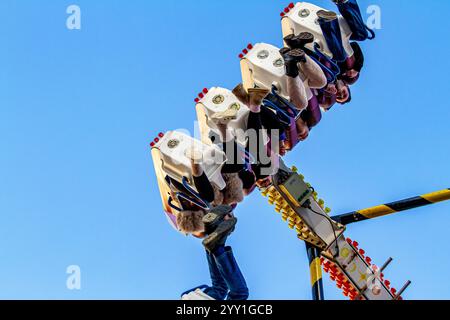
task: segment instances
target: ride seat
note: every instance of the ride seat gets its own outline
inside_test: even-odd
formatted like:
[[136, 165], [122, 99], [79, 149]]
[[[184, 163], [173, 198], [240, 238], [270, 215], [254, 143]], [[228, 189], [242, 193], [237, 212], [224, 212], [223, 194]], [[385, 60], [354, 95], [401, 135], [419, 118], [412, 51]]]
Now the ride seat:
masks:
[[[282, 28], [283, 38], [291, 34], [299, 35], [302, 32], [308, 32], [314, 35], [315, 41], [319, 46], [321, 51], [330, 58], [333, 58], [332, 54], [328, 47], [319, 24], [318, 19], [317, 12], [325, 9], [313, 4], [306, 2], [299, 2], [287, 13], [285, 13], [281, 20], [282, 24]], [[348, 24], [344, 18], [340, 15], [338, 15], [344, 49], [349, 57], [355, 53], [350, 45], [350, 38], [352, 33]], [[306, 47], [314, 52], [314, 44], [308, 44]]]
[[227, 127], [232, 130], [238, 144], [245, 146], [247, 140], [245, 135], [247, 128], [248, 117], [250, 111], [247, 105], [241, 103], [231, 91], [227, 89], [219, 87], [213, 87], [203, 92], [206, 92], [198, 102], [196, 106], [197, 118], [199, 123], [201, 140], [206, 144], [211, 144], [212, 142], [210, 138], [213, 135], [220, 136], [216, 124], [211, 121], [211, 117], [214, 113], [226, 111], [228, 109], [233, 108], [238, 111], [236, 120], [231, 120]]

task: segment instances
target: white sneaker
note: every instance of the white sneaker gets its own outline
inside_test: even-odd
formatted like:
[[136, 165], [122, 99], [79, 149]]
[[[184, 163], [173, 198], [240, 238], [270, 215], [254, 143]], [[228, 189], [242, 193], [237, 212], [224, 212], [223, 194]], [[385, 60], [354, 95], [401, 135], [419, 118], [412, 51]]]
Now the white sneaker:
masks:
[[201, 163], [203, 159], [203, 153], [197, 149], [196, 150], [193, 146], [192, 148], [190, 148], [185, 151], [185, 155], [187, 158], [191, 160], [195, 163]]
[[233, 107], [222, 112], [215, 113], [211, 116], [211, 120], [215, 123], [218, 124], [227, 125], [230, 121], [238, 119], [237, 118], [238, 110], [234, 109]]
[[206, 294], [200, 289], [196, 289], [196, 290], [182, 296], [182, 300], [198, 300], [196, 301], [205, 300], [216, 300]]

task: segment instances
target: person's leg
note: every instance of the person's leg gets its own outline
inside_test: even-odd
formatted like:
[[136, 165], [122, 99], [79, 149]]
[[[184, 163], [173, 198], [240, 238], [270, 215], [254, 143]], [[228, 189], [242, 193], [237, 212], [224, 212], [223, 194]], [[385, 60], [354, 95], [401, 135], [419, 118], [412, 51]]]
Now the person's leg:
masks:
[[320, 66], [312, 59], [311, 59], [310, 55], [315, 55], [312, 51], [306, 48], [305, 45], [314, 42], [314, 35], [308, 32], [303, 32], [296, 36], [292, 34], [284, 38], [285, 43], [292, 49], [300, 49], [304, 51], [306, 55], [306, 61], [300, 62], [298, 66], [303, 75], [308, 79], [308, 84], [310, 88], [315, 89], [320, 89], [326, 86], [328, 80], [326, 75]]
[[228, 128], [227, 124], [217, 124], [220, 133], [220, 137], [221, 141], [219, 142], [219, 146], [221, 146], [224, 153], [225, 153], [227, 160], [222, 169], [222, 173], [236, 173], [244, 169], [245, 169], [245, 164], [244, 160], [241, 156], [240, 149], [237, 144], [234, 136], [232, 132]]
[[213, 255], [207, 251], [206, 252], [207, 260], [208, 262], [212, 286], [204, 290], [205, 293], [216, 300], [223, 300], [227, 297], [228, 289], [227, 283], [225, 282], [219, 269], [218, 268], [216, 261]]
[[247, 129], [246, 134], [248, 139], [247, 150], [255, 159], [256, 164], [251, 165], [256, 177], [260, 176], [262, 168], [271, 168], [271, 159], [267, 155], [267, 151], [264, 139], [263, 128], [261, 116], [261, 106], [263, 105], [263, 101], [270, 92], [268, 89], [250, 88], [247, 93], [241, 83], [233, 90], [233, 94], [243, 103], [250, 107], [250, 111], [247, 123]]
[[245, 300], [248, 298], [248, 291], [246, 283], [230, 249], [225, 248], [225, 243], [228, 237], [234, 230], [237, 220], [232, 214], [232, 207], [228, 206], [220, 206], [211, 210], [211, 212], [204, 217], [203, 221], [205, 225], [205, 231], [208, 235], [203, 242], [204, 247], [211, 255], [215, 262], [217, 269], [212, 271], [219, 271], [221, 278], [218, 278], [216, 273], [214, 273], [215, 279], [219, 288], [223, 288], [223, 284], [220, 279], [223, 279], [229, 291], [228, 299]]
[[286, 130], [290, 129], [282, 125], [279, 118], [272, 110], [265, 106], [261, 107], [261, 119], [262, 125], [267, 131], [268, 137], [278, 137], [279, 148], [276, 151], [276, 146], [271, 146], [271, 150], [280, 155], [283, 156], [286, 154]]
[[[299, 71], [298, 64], [306, 61], [306, 57], [305, 52], [299, 49], [295, 49], [291, 50], [288, 48], [284, 48], [279, 51], [283, 57], [285, 61], [286, 73], [288, 81], [287, 82], [287, 90], [290, 97], [291, 101], [298, 110], [301, 111], [307, 107], [308, 103], [306, 92], [306, 89], [299, 75]], [[309, 133], [309, 129], [306, 123], [300, 117], [296, 122], [297, 130], [300, 140], [305, 140]]]
[[269, 131], [274, 130], [278, 130], [281, 135], [284, 130], [283, 126], [280, 122], [276, 114], [272, 111], [266, 107], [263, 106], [261, 109], [261, 116], [260, 114], [262, 125], [265, 129]]
[[341, 14], [344, 18], [348, 24], [352, 32], [351, 40], [358, 41], [364, 41], [368, 39], [371, 40], [375, 38], [375, 34], [373, 30], [369, 29], [366, 25], [363, 18], [358, 4], [356, 0], [332, 0], [337, 6]]
[[229, 291], [228, 295], [227, 300], [247, 300], [249, 296], [249, 290], [246, 283], [245, 279], [237, 263], [235, 258], [231, 247], [223, 247], [216, 250], [213, 254], [219, 270], [228, 287]]
[[309, 101], [309, 102], [308, 106], [306, 110], [302, 112], [301, 116], [302, 118], [307, 124], [310, 129], [314, 127], [321, 121], [322, 117], [322, 115], [317, 97], [314, 94], [313, 96]]
[[319, 25], [320, 25], [323, 35], [330, 51], [333, 55], [333, 59], [338, 62], [343, 62], [347, 58], [347, 54], [345, 50], [343, 45], [341, 31], [338, 18], [336, 13], [329, 11], [321, 10], [317, 12]]
[[238, 173], [241, 171], [246, 169], [246, 161], [243, 154], [242, 147], [238, 146], [235, 140], [234, 140], [222, 143], [222, 148], [227, 158], [225, 163], [221, 170], [222, 174], [229, 174]]
[[306, 89], [303, 82], [299, 76], [298, 76], [294, 78], [290, 77], [287, 78], [287, 92], [293, 105], [299, 110], [304, 110], [307, 106], [307, 98]]
[[301, 62], [306, 62], [306, 55], [302, 50], [298, 49], [291, 50], [288, 48], [284, 48], [279, 51], [283, 57], [285, 64], [287, 79], [287, 92], [292, 102], [298, 110], [302, 110], [307, 107], [307, 99], [306, 90], [304, 84], [300, 77], [298, 64]]
[[327, 84], [327, 79], [324, 73], [319, 65], [309, 57], [306, 54], [306, 62], [300, 62], [298, 65], [299, 69], [308, 80], [308, 84], [310, 88], [315, 89], [320, 89], [324, 88]]
[[213, 252], [219, 247], [224, 245], [229, 235], [234, 231], [237, 220], [232, 214], [233, 207], [224, 205], [213, 208], [208, 214], [204, 216], [203, 220], [205, 232], [207, 235], [202, 243], [208, 252]]
[[211, 183], [205, 173], [204, 172], [199, 176], [193, 176], [194, 184], [196, 188], [198, 193], [202, 199], [203, 200], [209, 203], [213, 202], [215, 199], [215, 194], [214, 189]]
[[254, 165], [254, 169], [257, 169], [256, 176], [260, 176], [260, 169], [263, 167], [270, 167], [271, 165], [270, 156], [269, 158], [267, 154], [267, 150], [264, 139], [263, 128], [261, 116], [261, 112], [256, 113], [250, 112], [248, 119], [247, 132], [248, 140], [247, 151], [255, 158], [256, 166]]
[[203, 168], [200, 163], [203, 161], [203, 156], [201, 152], [191, 149], [193, 150], [187, 150], [186, 155], [191, 161], [191, 166], [193, 178], [194, 185], [197, 191], [202, 199], [207, 202], [214, 202], [214, 190], [212, 185], [208, 178], [204, 172]]

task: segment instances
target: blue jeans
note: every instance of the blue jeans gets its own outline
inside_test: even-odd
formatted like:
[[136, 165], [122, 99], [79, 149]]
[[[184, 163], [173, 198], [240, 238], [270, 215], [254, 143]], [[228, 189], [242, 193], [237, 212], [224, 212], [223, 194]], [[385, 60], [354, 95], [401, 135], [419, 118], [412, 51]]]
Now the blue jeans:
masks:
[[357, 0], [349, 0], [344, 3], [338, 3], [337, 6], [341, 14], [345, 19], [349, 26], [352, 32], [351, 40], [356, 41], [363, 41], [368, 39], [371, 40], [375, 38], [375, 34], [373, 30], [369, 29], [364, 22], [361, 13], [360, 9], [358, 5]]
[[347, 54], [344, 48], [342, 38], [340, 26], [338, 19], [330, 20], [319, 18], [318, 21], [320, 25], [322, 32], [328, 47], [333, 56], [333, 60], [339, 62], [344, 62], [347, 58]]
[[218, 249], [216, 254], [206, 253], [212, 282], [212, 286], [204, 290], [206, 294], [217, 300], [247, 300], [249, 296], [249, 291], [246, 282], [234, 257], [231, 247], [223, 247]]

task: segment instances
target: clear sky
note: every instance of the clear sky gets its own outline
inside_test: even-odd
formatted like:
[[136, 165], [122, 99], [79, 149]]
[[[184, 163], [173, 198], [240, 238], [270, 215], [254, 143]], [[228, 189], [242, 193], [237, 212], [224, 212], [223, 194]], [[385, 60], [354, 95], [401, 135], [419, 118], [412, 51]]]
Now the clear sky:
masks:
[[[1, 0], [0, 5], [0, 279], [0, 298], [117, 299], [177, 299], [182, 291], [209, 281], [206, 260], [200, 241], [177, 234], [168, 224], [162, 210], [148, 144], [159, 131], [183, 128], [193, 131], [195, 115], [193, 99], [202, 87], [219, 86], [231, 88], [241, 80], [237, 53], [249, 42], [267, 42], [280, 46], [282, 41], [279, 13], [288, 3], [272, 0], [224, 1], [174, 1]], [[449, 157], [450, 106], [447, 100], [450, 68], [449, 21], [441, 15], [450, 8], [450, 1], [384, 0], [375, 1], [359, 0], [363, 10], [373, 3], [382, 8], [382, 29], [377, 31], [377, 40], [363, 44], [367, 62], [361, 79], [354, 89], [352, 104], [333, 109], [306, 142], [287, 157], [286, 163], [297, 166], [337, 214], [450, 187]], [[445, 203], [350, 226], [347, 235], [357, 240], [379, 266], [390, 256], [396, 258], [385, 274], [398, 289], [409, 278], [414, 283], [404, 297], [411, 299], [450, 299], [450, 255], [447, 247], [450, 219], [450, 203]], [[239, 225], [230, 240], [250, 288], [252, 299], [310, 299], [308, 264], [303, 244], [259, 194], [255, 193], [238, 208]], [[82, 11], [82, 30], [66, 29], [66, 7], [78, 4]], [[66, 267], [77, 264], [81, 269], [81, 291], [66, 289]], [[326, 277], [326, 298], [339, 299], [343, 296]], [[332, 9], [331, 0], [313, 0], [316, 4]]]

